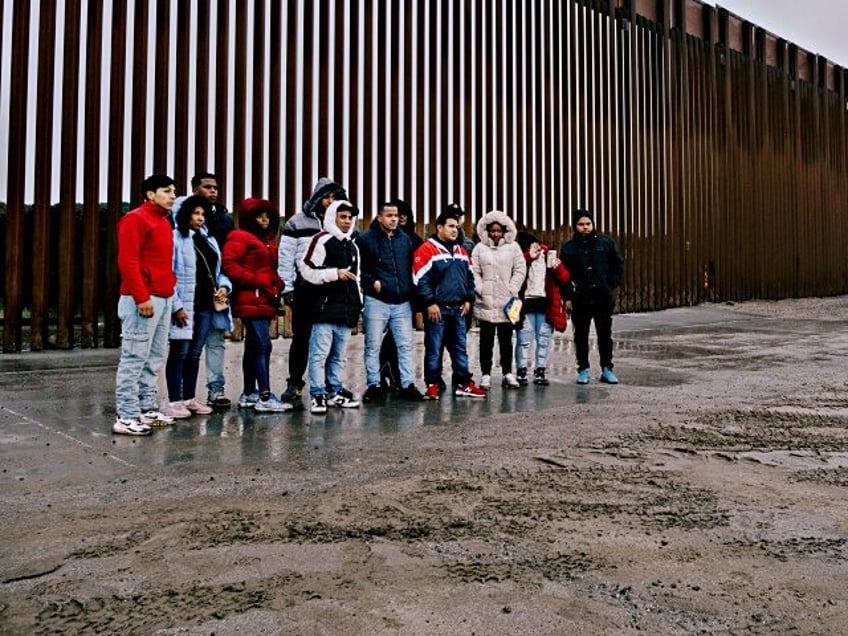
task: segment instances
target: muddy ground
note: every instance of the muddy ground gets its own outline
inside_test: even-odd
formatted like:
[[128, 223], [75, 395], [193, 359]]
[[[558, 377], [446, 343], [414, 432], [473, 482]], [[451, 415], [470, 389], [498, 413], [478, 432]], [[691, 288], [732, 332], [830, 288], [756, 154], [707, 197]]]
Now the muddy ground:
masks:
[[[257, 416], [232, 412], [158, 431], [149, 439], [113, 438], [109, 432], [115, 351], [0, 357], [0, 634], [347, 634], [848, 634], [848, 297], [700, 307], [616, 318], [618, 386], [576, 386], [569, 338], [558, 336], [551, 366], [552, 386], [504, 393], [497, 385], [486, 403], [454, 400], [414, 405], [392, 403], [315, 419], [308, 415]], [[276, 341], [274, 377], [283, 378], [286, 344]], [[231, 372], [238, 375], [238, 344], [229, 344]], [[350, 365], [361, 361], [361, 337], [355, 338]]]

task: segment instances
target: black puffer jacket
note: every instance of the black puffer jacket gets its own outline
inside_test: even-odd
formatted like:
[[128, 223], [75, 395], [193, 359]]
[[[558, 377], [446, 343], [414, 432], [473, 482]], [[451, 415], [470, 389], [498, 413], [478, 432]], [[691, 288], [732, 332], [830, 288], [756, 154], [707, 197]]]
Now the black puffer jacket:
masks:
[[571, 274], [572, 286], [567, 286], [565, 297], [571, 300], [608, 300], [619, 285], [624, 273], [624, 260], [615, 241], [604, 235], [593, 232], [586, 236], [576, 234], [561, 246], [560, 259]]

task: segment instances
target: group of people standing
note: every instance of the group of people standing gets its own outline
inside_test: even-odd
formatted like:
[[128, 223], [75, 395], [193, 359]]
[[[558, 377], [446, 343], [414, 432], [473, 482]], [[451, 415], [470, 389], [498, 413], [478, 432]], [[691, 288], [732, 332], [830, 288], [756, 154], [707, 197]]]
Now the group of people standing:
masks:
[[[224, 391], [224, 336], [237, 316], [243, 325], [242, 388], [237, 407], [278, 414], [302, 406], [307, 377], [310, 412], [322, 415], [329, 407], [356, 408], [361, 402], [344, 383], [345, 353], [352, 328], [363, 321], [367, 386], [360, 400], [367, 403], [382, 403], [391, 389], [403, 401], [436, 400], [449, 389], [457, 397], [485, 398], [491, 386], [496, 339], [504, 389], [518, 389], [532, 382], [548, 386], [547, 360], [552, 331], [565, 331], [569, 312], [573, 318], [578, 384], [590, 382], [588, 337], [591, 321], [595, 321], [603, 382], [618, 383], [613, 371], [611, 328], [616, 291], [623, 274], [623, 259], [614, 240], [595, 232], [593, 215], [583, 209], [574, 213], [573, 236], [557, 253], [517, 226], [504, 211], [487, 211], [476, 224], [477, 243], [462, 234], [463, 208], [452, 203], [434, 220], [435, 233], [425, 240], [416, 235], [412, 209], [400, 198], [382, 203], [366, 232], [355, 231], [358, 212], [341, 185], [323, 176], [300, 212], [288, 219], [280, 233], [281, 215], [274, 203], [257, 197], [243, 200], [236, 229], [231, 214], [219, 203], [216, 176], [203, 172], [192, 179], [192, 196], [177, 198], [174, 180], [162, 174], [147, 177], [141, 187], [144, 203], [121, 218], [118, 228], [118, 266], [121, 279], [119, 314], [122, 324], [122, 349], [116, 377], [116, 434], [149, 435], [153, 427], [232, 406]], [[270, 375], [271, 323], [283, 302], [290, 310], [292, 332], [285, 389], [278, 396], [272, 392]], [[424, 315], [424, 392], [417, 387], [413, 351], [414, 315]], [[473, 315], [479, 327], [480, 383], [474, 382], [469, 365], [467, 335]], [[206, 350], [207, 401], [195, 396], [202, 351]], [[156, 378], [164, 361], [169, 402], [160, 405]], [[450, 386], [443, 379], [443, 358], [446, 349], [451, 362]]]

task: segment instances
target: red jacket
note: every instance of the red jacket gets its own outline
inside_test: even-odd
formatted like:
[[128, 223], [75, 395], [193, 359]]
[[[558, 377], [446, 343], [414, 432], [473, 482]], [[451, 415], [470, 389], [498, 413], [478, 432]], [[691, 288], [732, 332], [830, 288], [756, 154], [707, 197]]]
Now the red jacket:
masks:
[[117, 238], [118, 254], [117, 265], [121, 280], [120, 294], [132, 296], [137, 305], [146, 301], [152, 296], [168, 298], [174, 294], [176, 279], [173, 269], [173, 229], [168, 218], [169, 212], [149, 200], [140, 206], [130, 211], [119, 220], [117, 228]]
[[[222, 268], [232, 282], [234, 287], [231, 299], [233, 314], [238, 317], [248, 319], [272, 319], [276, 314], [279, 294], [284, 286], [277, 272], [278, 253], [276, 237], [279, 226], [279, 213], [267, 201], [256, 199], [248, 199], [243, 203], [239, 219], [240, 228], [233, 231], [229, 234], [222, 253]], [[255, 221], [255, 214], [260, 211], [270, 211], [271, 224], [266, 232], [260, 232]]]
[[570, 273], [561, 261], [556, 268], [547, 270], [545, 278], [545, 288], [548, 301], [546, 313], [546, 319], [553, 327], [555, 331], [561, 332], [565, 331], [567, 324], [567, 315], [565, 311], [561, 286], [570, 282]]

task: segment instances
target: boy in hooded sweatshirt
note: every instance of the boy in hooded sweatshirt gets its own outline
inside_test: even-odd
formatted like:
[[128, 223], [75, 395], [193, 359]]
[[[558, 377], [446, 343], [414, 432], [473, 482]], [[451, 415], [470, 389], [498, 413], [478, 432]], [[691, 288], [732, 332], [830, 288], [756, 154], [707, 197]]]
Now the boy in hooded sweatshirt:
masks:
[[234, 285], [231, 301], [233, 314], [241, 319], [246, 335], [242, 362], [244, 389], [238, 403], [240, 408], [253, 408], [258, 412], [282, 412], [293, 408], [291, 404], [279, 401], [270, 390], [270, 356], [272, 349], [270, 334], [270, 320], [275, 318], [279, 295], [284, 286], [277, 273], [277, 249], [276, 238], [280, 221], [279, 212], [270, 201], [249, 197], [243, 201], [239, 217], [239, 228], [231, 232], [224, 247], [222, 258], [223, 269]]
[[328, 405], [344, 408], [357, 408], [360, 403], [343, 385], [346, 346], [352, 329], [358, 322], [363, 306], [363, 301], [359, 282], [360, 266], [359, 250], [353, 239], [356, 208], [348, 201], [341, 200], [332, 202], [324, 215], [322, 232], [314, 236], [299, 263], [299, 271], [304, 281], [298, 297], [299, 311], [307, 311], [313, 321], [309, 343], [309, 378], [312, 414], [326, 414]]
[[303, 379], [307, 366], [312, 319], [310, 312], [301, 308], [305, 299], [300, 292], [302, 280], [298, 267], [313, 237], [322, 231], [325, 211], [335, 200], [347, 200], [347, 193], [341, 185], [327, 177], [321, 177], [317, 181], [310, 197], [303, 205], [303, 210], [290, 218], [284, 226], [279, 246], [278, 263], [278, 273], [284, 284], [283, 298], [290, 311], [292, 334], [288, 360], [289, 370], [286, 389], [280, 397], [282, 401], [294, 404], [299, 404], [304, 383]]

